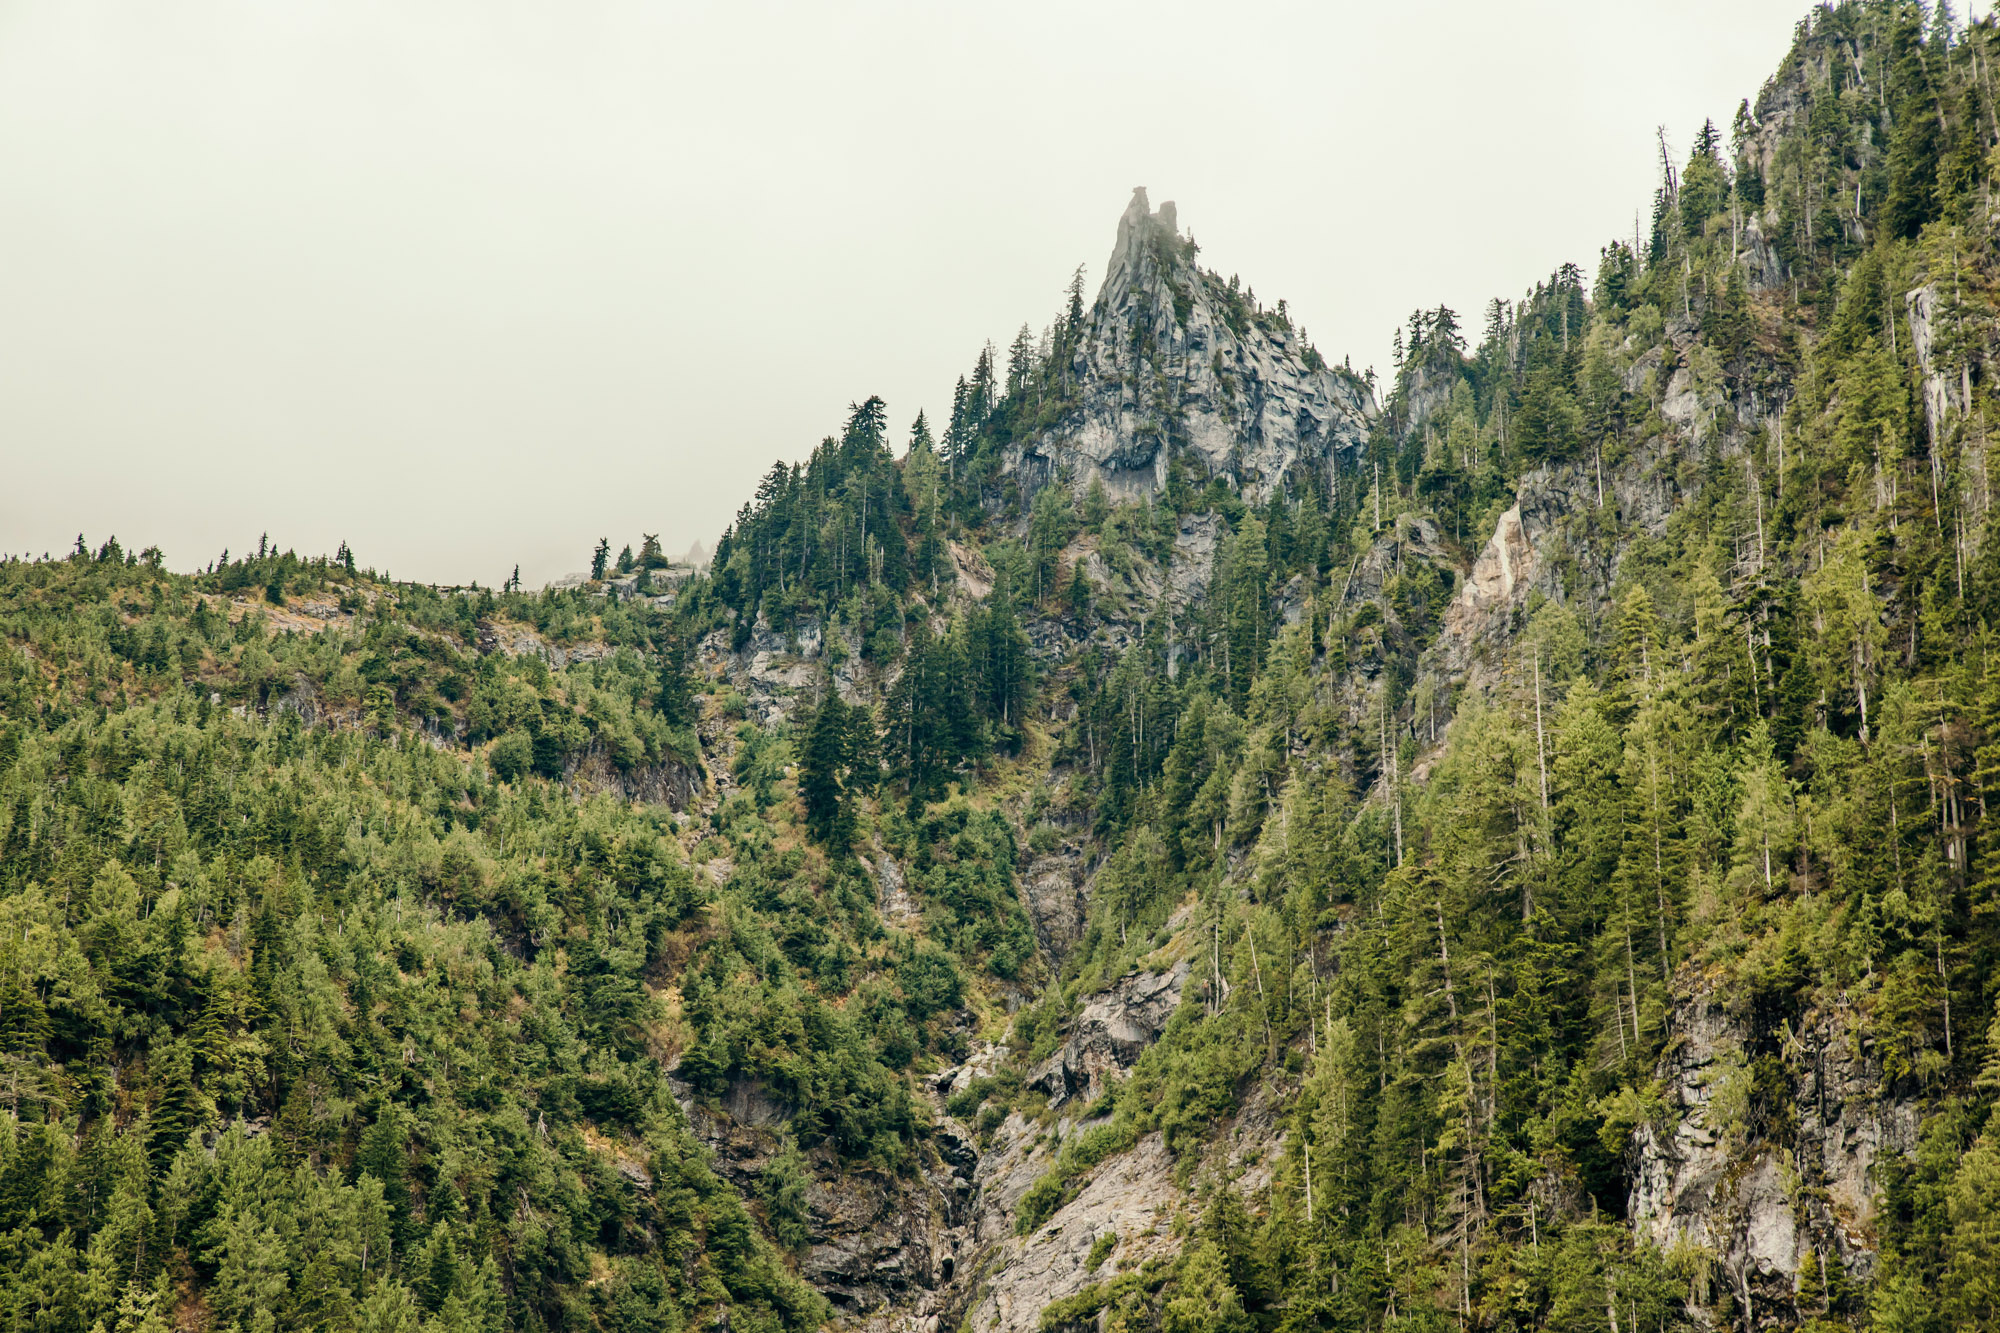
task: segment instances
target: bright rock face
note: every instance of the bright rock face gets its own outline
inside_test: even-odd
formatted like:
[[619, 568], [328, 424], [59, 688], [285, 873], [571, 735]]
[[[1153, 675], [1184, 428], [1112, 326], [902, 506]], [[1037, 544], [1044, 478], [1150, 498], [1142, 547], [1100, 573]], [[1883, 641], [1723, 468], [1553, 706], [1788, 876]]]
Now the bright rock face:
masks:
[[1683, 996], [1671, 1015], [1673, 1037], [1656, 1071], [1666, 1112], [1634, 1131], [1629, 1213], [1637, 1228], [1664, 1249], [1681, 1243], [1699, 1246], [1716, 1261], [1717, 1275], [1753, 1309], [1780, 1309], [1793, 1298], [1807, 1253], [1838, 1261], [1843, 1272], [1865, 1279], [1876, 1271], [1875, 1220], [1881, 1191], [1919, 1137], [1922, 1108], [1908, 1090], [1885, 1077], [1878, 1056], [1852, 1037], [1855, 1014], [1831, 1010], [1804, 1020], [1777, 1064], [1795, 1119], [1782, 1146], [1730, 1124], [1717, 1098], [1732, 1080], [1747, 1080], [1752, 1033], [1711, 994], [1698, 991]]
[[1096, 478], [1115, 496], [1135, 497], [1164, 489], [1171, 459], [1179, 452], [1198, 478], [1217, 474], [1232, 479], [1247, 497], [1259, 501], [1297, 467], [1323, 472], [1331, 459], [1353, 466], [1377, 409], [1367, 382], [1344, 368], [1326, 365], [1282, 313], [1257, 309], [1247, 296], [1195, 263], [1196, 246], [1177, 232], [1174, 203], [1151, 212], [1145, 189], [1139, 188], [1122, 216], [1103, 284], [1068, 372], [1079, 404], [1052, 428], [1009, 451], [1007, 465], [1029, 491], [1063, 478], [1080, 491]]

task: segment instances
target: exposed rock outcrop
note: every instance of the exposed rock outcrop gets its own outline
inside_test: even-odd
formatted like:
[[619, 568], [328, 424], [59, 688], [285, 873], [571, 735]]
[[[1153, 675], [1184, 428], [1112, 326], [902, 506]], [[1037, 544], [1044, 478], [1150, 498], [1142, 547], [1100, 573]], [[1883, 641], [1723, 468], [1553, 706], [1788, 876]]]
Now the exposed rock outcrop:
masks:
[[1087, 1105], [1102, 1093], [1107, 1072], [1129, 1068], [1164, 1029], [1178, 1006], [1191, 966], [1185, 958], [1165, 973], [1134, 972], [1088, 1001], [1061, 1049], [1029, 1074], [1026, 1085], [1045, 1092], [1054, 1106], [1080, 1096]]
[[[944, 1108], [945, 1100], [995, 1072], [1007, 1061], [1006, 1047], [980, 1042], [962, 1065], [930, 1078], [927, 1089], [939, 1111], [923, 1191], [936, 1205], [926, 1214], [906, 1197], [901, 1203], [822, 1186], [812, 1195], [817, 1229], [822, 1198], [840, 1192], [848, 1228], [822, 1241], [816, 1231], [808, 1275], [849, 1312], [866, 1315], [851, 1326], [867, 1333], [930, 1333], [967, 1327], [983, 1333], [1031, 1333], [1045, 1308], [1122, 1269], [1177, 1252], [1172, 1217], [1186, 1202], [1162, 1139], [1155, 1133], [1097, 1167], [1069, 1201], [1027, 1237], [1015, 1234], [1016, 1209], [1026, 1192], [1055, 1164], [1067, 1139], [1096, 1125], [1075, 1114], [1100, 1092], [1108, 1070], [1129, 1068], [1159, 1035], [1178, 1003], [1190, 966], [1184, 961], [1166, 973], [1133, 973], [1089, 1000], [1063, 1050], [1030, 1076], [1071, 1114], [1035, 1120], [1013, 1110], [991, 1132], [983, 1153]], [[871, 1207], [907, 1230], [903, 1252], [869, 1249], [885, 1236], [880, 1225], [852, 1226]], [[726, 1153], [727, 1134], [716, 1134], [711, 1108], [696, 1108], [705, 1137]], [[1092, 1251], [1107, 1234], [1117, 1237], [1095, 1270], [1087, 1263]], [[901, 1292], [890, 1305], [867, 1305], [877, 1294]], [[1256, 1151], [1268, 1154], [1272, 1140], [1260, 1132]]]
[[[834, 1159], [825, 1147], [812, 1154], [807, 1190], [809, 1240], [799, 1260], [799, 1272], [848, 1320], [895, 1313], [883, 1327], [917, 1328], [937, 1305], [936, 1292], [954, 1279], [957, 1242], [954, 1229], [967, 1221], [977, 1157], [968, 1137], [947, 1123], [919, 1148], [918, 1170], [900, 1175]], [[756, 1081], [739, 1081], [713, 1102], [698, 1097], [687, 1085], [674, 1081], [675, 1094], [695, 1133], [709, 1147], [715, 1168], [749, 1197], [757, 1197], [762, 1170], [783, 1148], [791, 1109]]]
[[[1501, 655], [1512, 643], [1533, 593], [1556, 601], [1609, 589], [1616, 580], [1619, 547], [1598, 543], [1574, 543], [1568, 539], [1599, 507], [1613, 512], [1626, 526], [1654, 535], [1663, 532], [1672, 509], [1671, 482], [1658, 475], [1664, 468], [1628, 465], [1599, 472], [1593, 459], [1529, 472], [1518, 483], [1515, 503], [1505, 511], [1445, 610], [1438, 640], [1429, 653], [1429, 666], [1452, 683], [1462, 679], [1479, 686], [1490, 685]], [[1560, 564], [1566, 557], [1579, 579], [1578, 589], [1567, 588]], [[1423, 554], [1433, 560], [1443, 559], [1432, 531]]]
[[[897, 861], [881, 847], [878, 838], [875, 849], [876, 856], [872, 866], [877, 879], [879, 892], [878, 907], [885, 921], [898, 929], [913, 930], [921, 919], [921, 906], [909, 892], [904, 871]], [[864, 857], [863, 865], [869, 864]]]
[[1020, 879], [1024, 896], [1040, 947], [1058, 969], [1081, 937], [1087, 905], [1083, 890], [1085, 864], [1082, 853], [1074, 846], [1063, 846], [1048, 854], [1034, 856]]
[[[983, 1255], [983, 1280], [966, 1324], [978, 1333], [1035, 1333], [1043, 1310], [1125, 1267], [1135, 1267], [1152, 1257], [1168, 1258], [1178, 1251], [1179, 1241], [1170, 1234], [1170, 1221], [1182, 1195], [1174, 1183], [1172, 1163], [1160, 1135], [1155, 1132], [1096, 1172], [1076, 1197], [1027, 1237], [1004, 1236]], [[1098, 1271], [1086, 1264], [1093, 1248], [1106, 1236], [1115, 1238]]]
[[580, 790], [606, 792], [630, 801], [668, 806], [677, 811], [686, 811], [697, 800], [706, 780], [702, 765], [667, 756], [657, 763], [618, 766], [600, 744], [594, 744], [565, 763], [564, 780]]
[[1283, 312], [1262, 310], [1243, 292], [1195, 265], [1195, 244], [1179, 235], [1172, 202], [1153, 212], [1141, 187], [1121, 218], [1104, 281], [1066, 373], [1077, 404], [1057, 425], [1008, 453], [1006, 464], [1030, 491], [1064, 475], [1078, 489], [1097, 479], [1115, 495], [1155, 494], [1165, 487], [1171, 455], [1178, 448], [1199, 472], [1228, 477], [1250, 498], [1260, 498], [1301, 464], [1323, 469], [1334, 457], [1352, 457], [1362, 448], [1376, 404], [1363, 378], [1323, 363]]
[[1744, 1111], [1751, 1092], [1751, 1064], [1758, 1056], [1748, 1027], [1704, 994], [1678, 1004], [1671, 1019], [1673, 1034], [1657, 1072], [1670, 1109], [1662, 1121], [1640, 1126], [1634, 1137], [1634, 1171], [1629, 1212], [1636, 1226], [1665, 1247], [1682, 1241], [1709, 1249], [1733, 1291], [1755, 1309], [1790, 1300], [1806, 1254], [1815, 1253], [1822, 1267], [1835, 1260], [1857, 1280], [1874, 1274], [1874, 1212], [1882, 1159], [1915, 1146], [1921, 1108], [1886, 1081], [1879, 1061], [1856, 1041], [1846, 1013], [1809, 1014], [1775, 1054], [1784, 1071], [1784, 1091], [1796, 1111], [1795, 1134], [1782, 1142], [1752, 1134]]
[[552, 670], [560, 670], [573, 663], [595, 660], [608, 656], [612, 650], [607, 645], [597, 642], [561, 646], [550, 643], [534, 629], [525, 626], [485, 620], [479, 624], [477, 646], [481, 653], [501, 652], [513, 657], [532, 656], [540, 657]]
[[[774, 726], [789, 719], [802, 702], [811, 703], [821, 668], [824, 632], [817, 617], [801, 617], [788, 634], [775, 631], [761, 616], [740, 651], [732, 649], [729, 632], [719, 630], [710, 632], [699, 645], [700, 660], [706, 669], [718, 670], [743, 697], [748, 719], [763, 727]], [[844, 697], [853, 698], [856, 676], [851, 643], [849, 658], [834, 675]]]

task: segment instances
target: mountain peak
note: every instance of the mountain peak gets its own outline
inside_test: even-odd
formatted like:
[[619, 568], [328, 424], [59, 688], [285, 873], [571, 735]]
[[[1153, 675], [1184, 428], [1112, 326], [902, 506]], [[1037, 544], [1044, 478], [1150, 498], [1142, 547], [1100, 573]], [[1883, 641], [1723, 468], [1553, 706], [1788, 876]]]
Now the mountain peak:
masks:
[[1051, 425], [1012, 447], [1005, 463], [1032, 490], [1058, 478], [1079, 489], [1100, 481], [1110, 493], [1136, 496], [1164, 491], [1173, 455], [1184, 452], [1197, 476], [1222, 477], [1250, 497], [1263, 498], [1284, 485], [1349, 464], [1365, 441], [1375, 406], [1367, 383], [1322, 361], [1282, 310], [1264, 310], [1244, 292], [1197, 267], [1193, 243], [1179, 236], [1174, 202], [1152, 209], [1146, 188], [1136, 187], [1121, 217], [1101, 290], [1076, 339], [1061, 351], [1064, 404]]
[[1143, 240], [1149, 232], [1163, 234], [1166, 239], [1178, 239], [1176, 205], [1171, 201], [1164, 202], [1156, 213], [1151, 208], [1146, 187], [1137, 185], [1119, 221], [1115, 243], [1106, 271], [1105, 285], [1107, 290], [1117, 276], [1124, 275], [1145, 251]]

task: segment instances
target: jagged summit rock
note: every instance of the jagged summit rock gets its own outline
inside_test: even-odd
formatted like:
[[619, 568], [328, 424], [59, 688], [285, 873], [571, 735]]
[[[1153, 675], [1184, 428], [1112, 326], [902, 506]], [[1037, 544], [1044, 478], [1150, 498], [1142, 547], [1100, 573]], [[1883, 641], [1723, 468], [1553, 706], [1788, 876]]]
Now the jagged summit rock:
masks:
[[1121, 217], [1100, 292], [1085, 318], [1085, 331], [1062, 375], [1070, 406], [1053, 425], [1009, 449], [1005, 463], [1028, 491], [1062, 478], [1081, 490], [1097, 479], [1116, 495], [1135, 496], [1162, 491], [1177, 456], [1197, 477], [1224, 476], [1255, 501], [1293, 473], [1349, 464], [1364, 444], [1376, 406], [1369, 384], [1348, 369], [1329, 364], [1310, 346], [1282, 308], [1262, 309], [1246, 290], [1198, 267], [1195, 242], [1180, 235], [1172, 201], [1152, 210], [1145, 187], [1139, 187]]
[[1176, 204], [1171, 201], [1164, 202], [1156, 213], [1151, 210], [1147, 189], [1143, 186], [1137, 186], [1120, 220], [1114, 248], [1106, 270], [1106, 291], [1116, 276], [1129, 277], [1137, 250], [1142, 243], [1141, 234], [1151, 228], [1169, 240], [1178, 239]]

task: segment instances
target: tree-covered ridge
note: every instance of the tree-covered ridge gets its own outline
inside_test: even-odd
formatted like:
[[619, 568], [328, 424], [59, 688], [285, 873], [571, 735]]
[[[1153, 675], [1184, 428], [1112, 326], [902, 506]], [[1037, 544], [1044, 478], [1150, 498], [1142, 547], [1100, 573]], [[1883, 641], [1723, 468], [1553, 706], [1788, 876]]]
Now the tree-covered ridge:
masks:
[[[861, 1161], [912, 1170], [927, 1130], [900, 1071], [951, 1036], [970, 968], [1019, 969], [1028, 950], [1011, 897], [1007, 832], [990, 817], [948, 807], [901, 839], [923, 838], [915, 880], [937, 904], [928, 943], [882, 925], [866, 880], [799, 842], [789, 802], [786, 737], [751, 732], [735, 754], [742, 795], [719, 811], [701, 861], [729, 851], [722, 878], [691, 868], [679, 816], [601, 793], [579, 758], [625, 767], [700, 762], [694, 723], [727, 729], [729, 698], [691, 694], [679, 630], [648, 603], [466, 592], [449, 596], [270, 551], [189, 579], [106, 546], [62, 561], [0, 568], [0, 905], [9, 922], [0, 1010], [9, 1076], [0, 1160], [8, 1266], [0, 1301], [13, 1325], [42, 1328], [676, 1328], [727, 1315], [734, 1327], [815, 1327], [827, 1311], [779, 1247], [800, 1245], [796, 1182], [749, 1195], [714, 1175], [668, 1086], [670, 1067], [699, 1096], [753, 1069], [789, 1106], [794, 1172]], [[603, 654], [552, 672], [543, 657], [478, 649], [525, 626]]]

